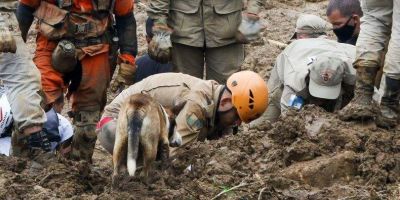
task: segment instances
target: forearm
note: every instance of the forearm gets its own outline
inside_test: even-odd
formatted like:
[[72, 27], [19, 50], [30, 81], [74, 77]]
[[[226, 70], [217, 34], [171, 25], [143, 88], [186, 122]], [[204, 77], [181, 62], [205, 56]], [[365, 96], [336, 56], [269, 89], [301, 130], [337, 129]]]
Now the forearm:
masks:
[[32, 7], [24, 4], [20, 2], [18, 5], [16, 12], [16, 17], [18, 21], [19, 26], [23, 40], [26, 41], [27, 35], [30, 27], [32, 23], [34, 18], [33, 13], [35, 10], [36, 9]]
[[136, 21], [134, 16], [132, 12], [127, 15], [123, 16], [116, 16], [116, 28], [118, 33], [119, 41], [120, 53], [123, 54], [129, 54], [135, 56], [137, 55], [137, 44], [136, 25]]
[[166, 24], [169, 12], [170, 0], [151, 0], [149, 6], [147, 10], [147, 13], [150, 18], [155, 20], [155, 23], [159, 23]]

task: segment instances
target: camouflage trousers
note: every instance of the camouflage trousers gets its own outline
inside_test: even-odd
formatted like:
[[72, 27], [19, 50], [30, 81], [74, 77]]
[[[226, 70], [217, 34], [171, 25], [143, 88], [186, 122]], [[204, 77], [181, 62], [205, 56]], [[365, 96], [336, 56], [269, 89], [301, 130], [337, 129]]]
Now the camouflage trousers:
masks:
[[385, 57], [384, 66], [383, 70], [386, 76], [399, 80], [400, 78], [400, 5], [400, 1], [394, 0], [382, 0], [378, 1], [374, 0], [361, 0], [361, 5], [364, 15], [361, 19], [361, 31], [358, 38], [356, 46], [357, 46], [357, 54], [356, 63], [359, 61], [370, 61], [374, 63], [378, 63], [378, 65], [372, 64], [369, 66], [374, 67], [381, 66], [382, 60], [382, 56], [384, 53], [385, 48], [388, 42], [388, 50]]

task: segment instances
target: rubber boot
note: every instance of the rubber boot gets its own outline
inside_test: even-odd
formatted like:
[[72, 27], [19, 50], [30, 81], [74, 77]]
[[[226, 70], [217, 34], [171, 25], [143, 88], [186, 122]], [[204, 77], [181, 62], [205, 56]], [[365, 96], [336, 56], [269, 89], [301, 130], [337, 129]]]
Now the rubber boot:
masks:
[[376, 120], [376, 123], [378, 127], [387, 128], [391, 128], [397, 125], [398, 114], [399, 110], [399, 106], [400, 84], [400, 80], [393, 79], [386, 76], [385, 80], [386, 85], [385, 83], [384, 93], [381, 100], [380, 109], [379, 113]]
[[358, 62], [362, 64], [355, 64], [357, 72], [356, 76], [355, 95], [348, 105], [343, 108], [339, 113], [339, 118], [344, 121], [355, 120], [361, 120], [372, 119], [375, 115], [375, 107], [373, 104], [372, 98], [374, 91], [374, 83], [376, 75], [379, 69], [378, 67], [366, 67], [368, 63], [364, 63]]
[[73, 116], [74, 118], [73, 122], [74, 128], [74, 134], [71, 146], [72, 148], [70, 154], [70, 158], [74, 160], [83, 160], [92, 163], [92, 157], [94, 150], [95, 144], [97, 139], [96, 128], [96, 124], [100, 117], [100, 111], [89, 112], [91, 111], [80, 111]]

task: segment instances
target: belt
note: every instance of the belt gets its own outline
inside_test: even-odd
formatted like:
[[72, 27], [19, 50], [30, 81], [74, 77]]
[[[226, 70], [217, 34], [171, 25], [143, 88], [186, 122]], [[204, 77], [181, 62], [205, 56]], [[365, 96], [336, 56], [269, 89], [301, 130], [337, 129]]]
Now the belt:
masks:
[[76, 39], [70, 38], [72, 39], [66, 39], [72, 42], [75, 46], [76, 48], [80, 48], [94, 45], [101, 44], [108, 44], [109, 42], [108, 38], [104, 35], [103, 36], [87, 38], [82, 40]]

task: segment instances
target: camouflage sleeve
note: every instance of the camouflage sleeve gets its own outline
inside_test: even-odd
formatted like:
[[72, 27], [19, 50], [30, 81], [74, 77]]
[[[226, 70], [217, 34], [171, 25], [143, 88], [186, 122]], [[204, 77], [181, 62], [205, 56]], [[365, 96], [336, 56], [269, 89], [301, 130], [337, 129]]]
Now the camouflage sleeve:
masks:
[[176, 130], [182, 137], [182, 146], [184, 146], [198, 140], [199, 134], [201, 130], [205, 127], [206, 119], [205, 112], [204, 114], [203, 110], [199, 104], [193, 101], [189, 100], [181, 111], [176, 118]]
[[265, 3], [266, 0], [249, 0], [248, 3], [247, 7], [247, 11], [248, 13], [259, 14], [259, 13], [263, 7], [264, 7]]
[[167, 24], [167, 20], [169, 12], [170, 0], [151, 0], [148, 7], [147, 12], [148, 16], [152, 19], [154, 19], [156, 24]]

